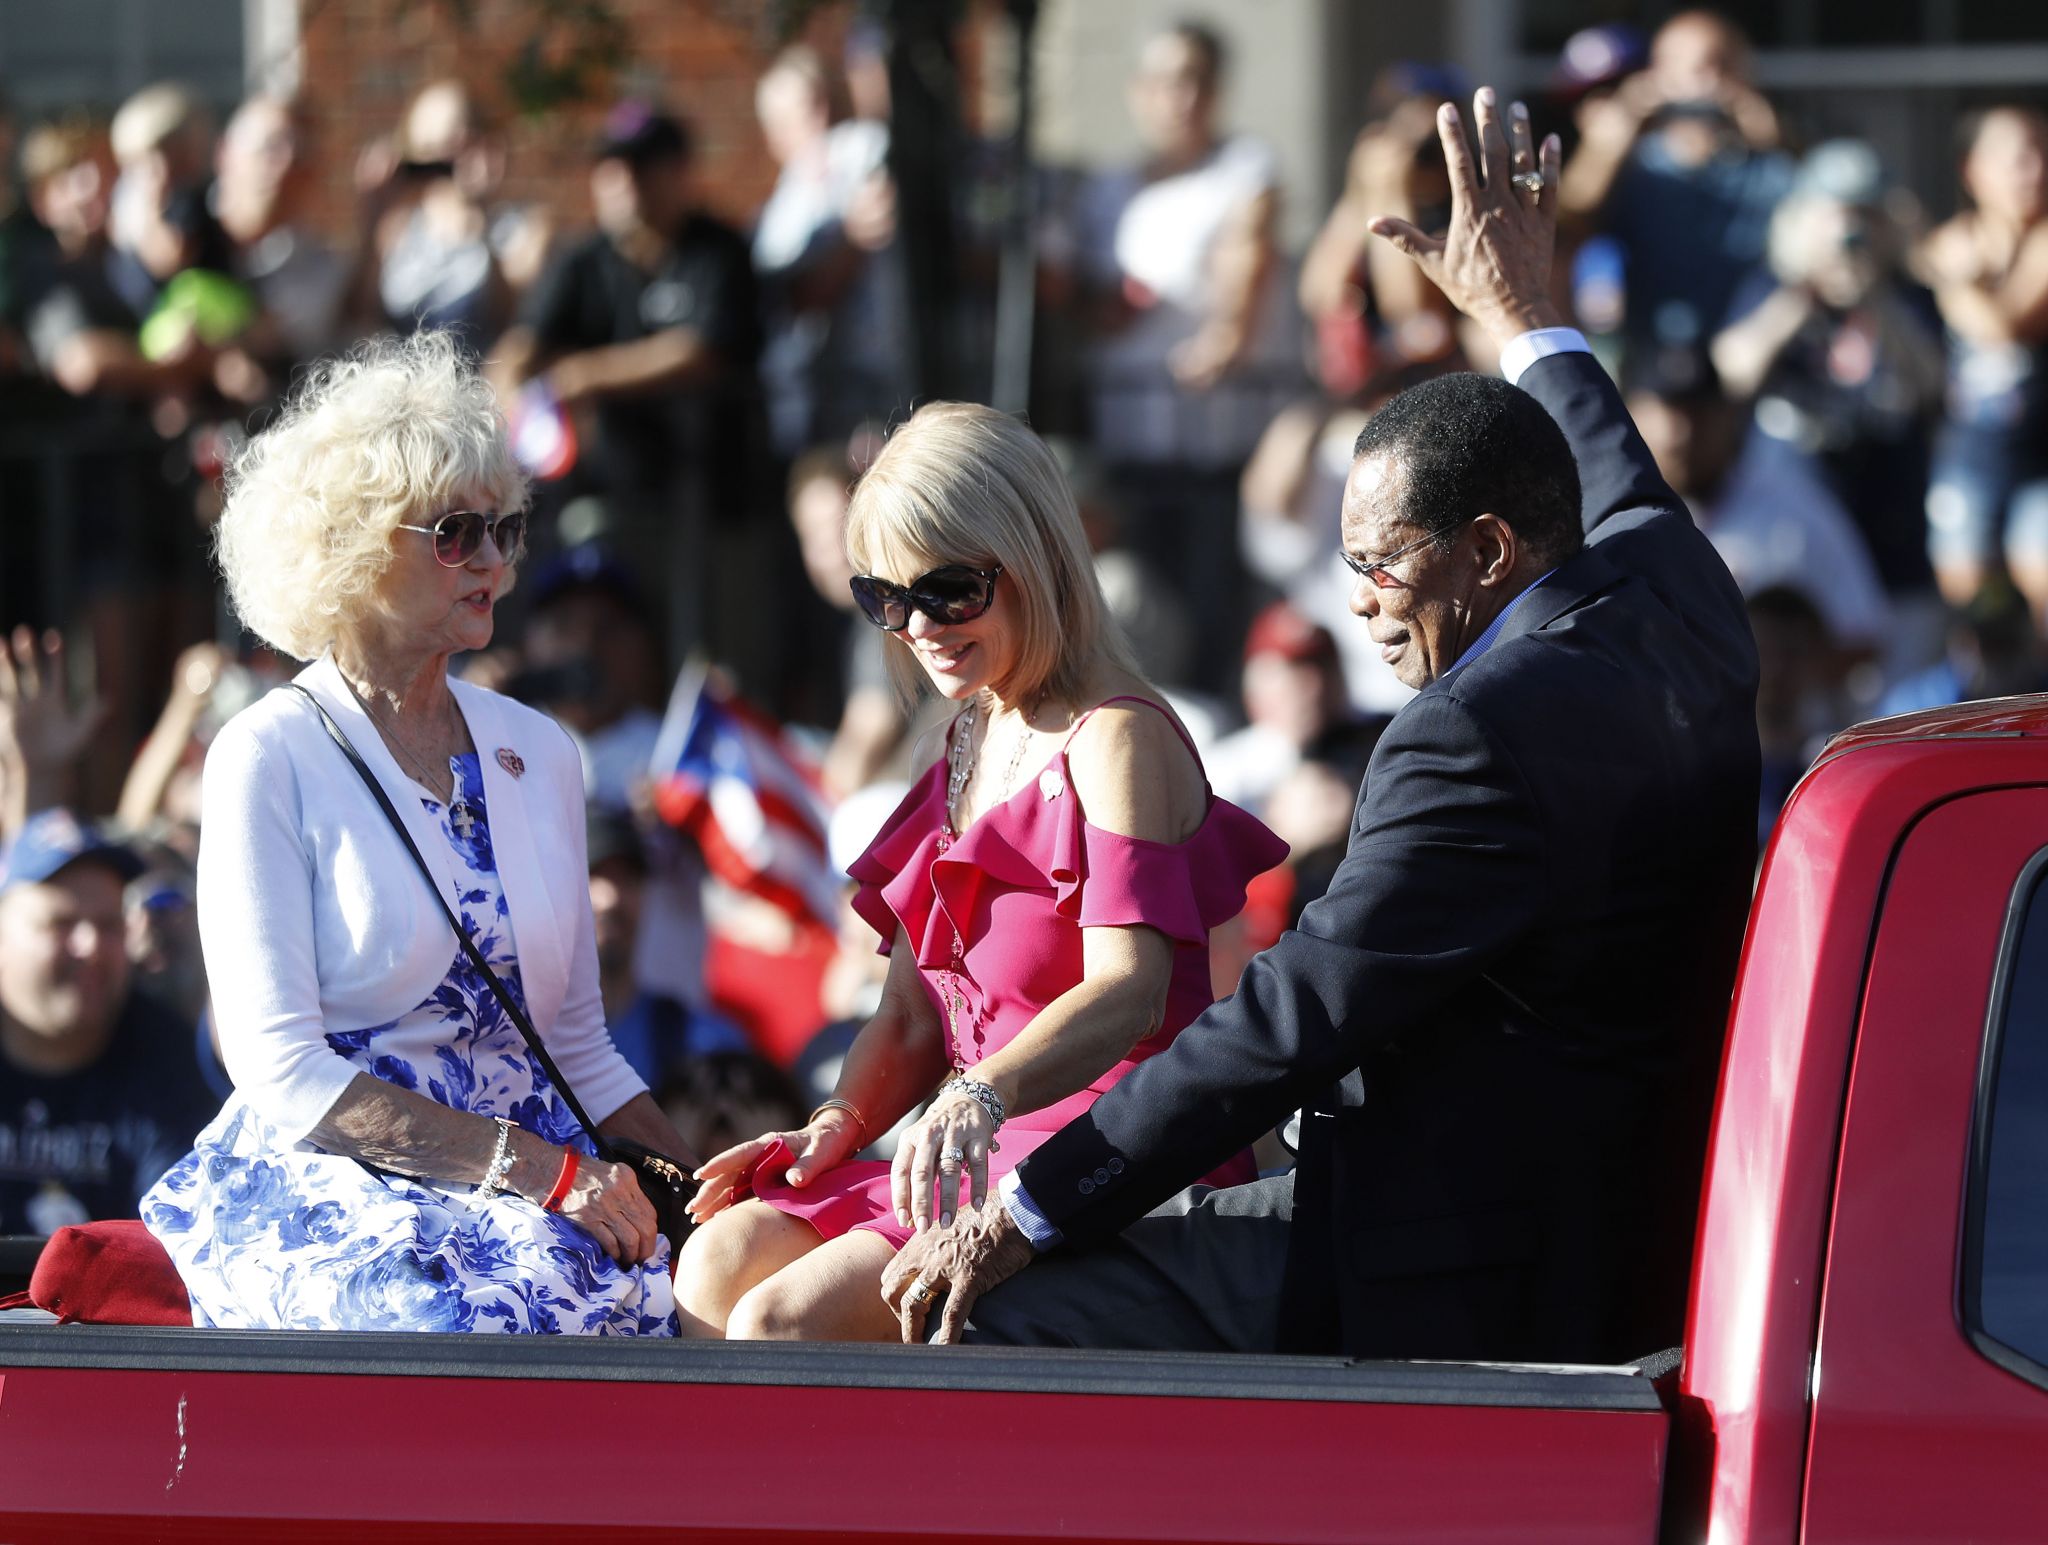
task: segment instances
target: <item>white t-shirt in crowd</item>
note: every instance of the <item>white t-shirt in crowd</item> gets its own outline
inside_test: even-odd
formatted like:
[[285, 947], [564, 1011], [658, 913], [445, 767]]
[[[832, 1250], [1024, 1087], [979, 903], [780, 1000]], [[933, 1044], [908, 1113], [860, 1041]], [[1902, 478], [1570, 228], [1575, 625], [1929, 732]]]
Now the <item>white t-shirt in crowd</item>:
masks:
[[1179, 391], [1166, 373], [1171, 352], [1196, 333], [1215, 304], [1214, 251], [1217, 240], [1247, 205], [1279, 184], [1277, 163], [1269, 147], [1248, 135], [1224, 140], [1201, 164], [1149, 182], [1139, 166], [1114, 169], [1089, 179], [1078, 198], [1076, 239], [1081, 270], [1095, 285], [1150, 299], [1123, 330], [1099, 342], [1092, 361], [1098, 449], [1111, 462], [1172, 462], [1223, 466], [1243, 461], [1272, 413], [1291, 396], [1297, 383], [1271, 380], [1299, 361], [1291, 286], [1279, 262], [1267, 277], [1255, 338], [1240, 379], [1199, 395]]

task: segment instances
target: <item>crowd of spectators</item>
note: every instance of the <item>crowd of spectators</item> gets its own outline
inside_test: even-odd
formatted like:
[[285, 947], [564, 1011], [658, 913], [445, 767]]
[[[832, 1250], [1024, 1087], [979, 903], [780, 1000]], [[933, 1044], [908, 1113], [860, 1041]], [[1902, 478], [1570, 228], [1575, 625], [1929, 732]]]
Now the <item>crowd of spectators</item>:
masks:
[[[585, 754], [592, 908], [613, 1035], [701, 1153], [795, 1118], [824, 1093], [879, 984], [872, 940], [848, 910], [839, 929], [722, 883], [649, 791], [674, 676], [708, 670], [781, 722], [787, 754], [812, 774], [835, 854], [859, 852], [903, 788], [922, 715], [890, 686], [885, 639], [853, 610], [843, 534], [849, 487], [917, 391], [884, 76], [864, 30], [845, 63], [792, 47], [758, 81], [758, 129], [779, 173], [749, 232], [705, 210], [689, 122], [647, 100], [618, 103], [592, 150], [582, 228], [506, 198], [507, 142], [472, 91], [432, 81], [355, 161], [356, 238], [336, 244], [309, 226], [310, 133], [290, 102], [255, 96], [226, 116], [175, 83], [148, 87], [107, 118], [0, 119], [0, 625], [0, 1068], [0, 1233], [126, 1210], [224, 1094], [192, 919], [199, 781], [209, 736], [291, 668], [224, 629], [207, 547], [224, 465], [276, 407], [299, 365], [377, 333], [449, 328], [483, 365], [538, 489], [532, 558], [494, 646], [461, 669], [556, 716]], [[1872, 714], [2048, 685], [2048, 118], [2030, 105], [1993, 107], [1958, 124], [1958, 213], [1936, 224], [1861, 141], [1795, 142], [1733, 24], [1693, 11], [1647, 37], [1610, 25], [1574, 37], [1533, 110], [1566, 137], [1556, 291], [1617, 377], [1659, 463], [1748, 595], [1764, 662], [1761, 835], [1824, 736]], [[1258, 137], [1226, 130], [1229, 58], [1213, 31], [1184, 23], [1144, 42], [1128, 84], [1141, 157], [1094, 173], [1037, 174], [1037, 400], [1133, 650], [1202, 742], [1214, 789], [1267, 820], [1294, 849], [1213, 952], [1219, 990], [1318, 893], [1344, 843], [1358, 782], [1379, 731], [1408, 697], [1352, 617], [1335, 534], [1352, 443], [1379, 403], [1423, 377], [1495, 363], [1419, 270], [1366, 231], [1376, 214], [1440, 228], [1449, 199], [1434, 110], [1469, 91], [1455, 67], [1404, 63], [1374, 81], [1337, 198], [1298, 257], [1284, 250], [1279, 162]], [[982, 262], [967, 262], [967, 304], [991, 308]], [[963, 194], [961, 246], [979, 241]]]

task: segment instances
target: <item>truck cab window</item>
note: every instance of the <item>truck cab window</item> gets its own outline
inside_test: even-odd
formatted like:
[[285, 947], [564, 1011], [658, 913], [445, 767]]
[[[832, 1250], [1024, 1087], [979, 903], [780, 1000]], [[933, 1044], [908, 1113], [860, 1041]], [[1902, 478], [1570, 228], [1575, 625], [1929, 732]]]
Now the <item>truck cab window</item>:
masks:
[[2031, 863], [2016, 892], [1985, 1051], [1973, 1141], [1963, 1297], [1966, 1327], [1980, 1349], [2015, 1373], [2048, 1387], [2048, 852]]

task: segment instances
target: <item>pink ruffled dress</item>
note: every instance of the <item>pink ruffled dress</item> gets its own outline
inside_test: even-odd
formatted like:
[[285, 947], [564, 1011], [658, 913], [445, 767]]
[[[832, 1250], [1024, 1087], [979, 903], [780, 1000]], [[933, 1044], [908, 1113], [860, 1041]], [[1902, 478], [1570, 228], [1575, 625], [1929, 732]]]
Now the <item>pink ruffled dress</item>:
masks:
[[[1158, 1053], [1211, 1002], [1208, 931], [1240, 912], [1250, 880], [1285, 859], [1288, 846], [1249, 813], [1211, 794], [1202, 826], [1185, 841], [1171, 845], [1111, 833], [1088, 822], [1072, 790], [1064, 744], [1038, 776], [986, 812], [948, 845], [944, 841], [947, 758], [942, 758], [915, 784], [849, 873], [859, 886], [854, 908], [880, 933], [886, 954], [900, 928], [914, 949], [922, 982], [943, 1024], [949, 982], [964, 999], [948, 1035], [952, 1064], [971, 1068], [1008, 1043], [1044, 1008], [1083, 979], [1082, 928], [1144, 924], [1166, 934], [1177, 945], [1162, 1027], [1086, 1088], [1048, 1108], [1011, 1115], [988, 1162], [991, 1186], [1140, 1062]], [[879, 1233], [900, 1247], [910, 1236], [891, 1213], [889, 1165], [875, 1161], [847, 1163], [797, 1189], [785, 1184], [788, 1154], [778, 1146], [759, 1163], [752, 1178], [753, 1194], [832, 1237], [860, 1228]], [[1248, 1153], [1207, 1178], [1210, 1184], [1237, 1184], [1255, 1177]]]

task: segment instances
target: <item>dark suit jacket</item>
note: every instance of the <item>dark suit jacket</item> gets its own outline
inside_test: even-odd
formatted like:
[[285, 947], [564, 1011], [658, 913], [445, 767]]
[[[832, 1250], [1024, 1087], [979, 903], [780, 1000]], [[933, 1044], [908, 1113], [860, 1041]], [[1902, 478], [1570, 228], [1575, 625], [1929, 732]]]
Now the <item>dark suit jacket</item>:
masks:
[[1248, 969], [1238, 988], [1026, 1160], [1019, 1177], [1033, 1200], [1076, 1246], [1111, 1235], [1303, 1106], [1283, 1346], [1358, 1356], [1621, 1361], [1678, 1341], [1708, 1114], [1752, 877], [1759, 755], [1753, 715], [1758, 664], [1742, 600], [1727, 571], [1660, 476], [1605, 373], [1586, 353], [1540, 359], [1521, 380], [1563, 428], [1580, 466], [1588, 544], [1519, 605], [1488, 652], [1429, 686], [1395, 718], [1370, 761], [1344, 859], [1326, 896]]

